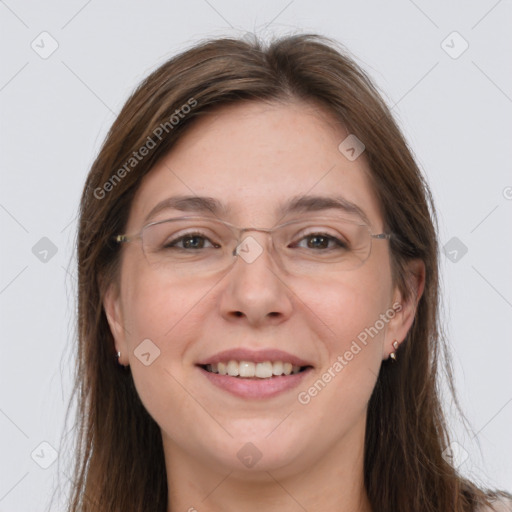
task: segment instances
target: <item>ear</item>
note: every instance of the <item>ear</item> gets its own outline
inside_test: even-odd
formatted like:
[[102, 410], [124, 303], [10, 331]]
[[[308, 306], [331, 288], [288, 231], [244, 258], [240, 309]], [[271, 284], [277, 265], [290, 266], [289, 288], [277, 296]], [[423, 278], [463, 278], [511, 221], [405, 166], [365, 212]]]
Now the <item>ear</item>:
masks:
[[406, 269], [406, 281], [409, 288], [409, 293], [406, 300], [398, 288], [394, 290], [392, 307], [396, 313], [394, 317], [389, 321], [385, 341], [383, 348], [383, 359], [387, 359], [390, 353], [394, 352], [393, 342], [397, 341], [399, 345], [402, 343], [413, 323], [419, 301], [422, 295], [424, 290], [426, 274], [424, 261], [417, 259], [408, 262]]
[[122, 352], [118, 362], [124, 365], [128, 365], [128, 347], [126, 337], [126, 331], [124, 327], [124, 321], [121, 304], [119, 287], [115, 283], [111, 283], [108, 287], [103, 300], [103, 305], [109, 326], [114, 339], [115, 348], [116, 352]]

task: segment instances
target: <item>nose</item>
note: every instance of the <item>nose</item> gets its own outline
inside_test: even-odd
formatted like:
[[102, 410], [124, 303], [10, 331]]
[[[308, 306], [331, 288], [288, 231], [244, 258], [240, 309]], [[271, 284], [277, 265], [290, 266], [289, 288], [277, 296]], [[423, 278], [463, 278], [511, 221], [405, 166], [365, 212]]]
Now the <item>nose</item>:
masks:
[[223, 291], [220, 303], [221, 315], [228, 320], [244, 321], [254, 327], [266, 324], [276, 325], [290, 317], [293, 308], [291, 298], [293, 294], [286, 282], [286, 278], [274, 259], [271, 240], [268, 233], [254, 233], [244, 234], [240, 243], [235, 250], [237, 258], [226, 277], [227, 283]]

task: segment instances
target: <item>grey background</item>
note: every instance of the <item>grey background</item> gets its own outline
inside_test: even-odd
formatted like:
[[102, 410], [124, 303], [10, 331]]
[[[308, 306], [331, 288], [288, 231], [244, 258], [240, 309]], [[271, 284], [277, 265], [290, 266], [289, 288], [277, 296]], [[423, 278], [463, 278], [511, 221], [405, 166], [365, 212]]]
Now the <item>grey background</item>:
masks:
[[[453, 354], [458, 394], [474, 432], [467, 434], [455, 419], [450, 420], [457, 444], [453, 452], [462, 472], [482, 483], [512, 490], [512, 394], [510, 322], [512, 318], [512, 243], [510, 238], [512, 214], [512, 67], [511, 1], [433, 2], [419, 1], [349, 2], [291, 0], [244, 2], [226, 0], [158, 1], [89, 1], [47, 2], [0, 0], [2, 66], [0, 70], [1, 139], [0, 219], [2, 231], [0, 290], [1, 323], [0, 394], [0, 511], [44, 511], [59, 474], [64, 487], [69, 470], [64, 463], [74, 456], [61, 437], [72, 428], [73, 414], [65, 427], [65, 410], [71, 389], [70, 371], [73, 359], [75, 272], [73, 250], [78, 203], [85, 176], [116, 113], [141, 79], [171, 56], [206, 36], [241, 35], [250, 30], [266, 36], [297, 32], [318, 32], [343, 42], [380, 87], [404, 131], [433, 190], [441, 222], [440, 241], [448, 246], [446, 256], [442, 256], [444, 315]], [[51, 50], [52, 38], [59, 46], [46, 60], [39, 53]], [[51, 446], [61, 456], [55, 463]], [[51, 510], [64, 509], [56, 503]]]

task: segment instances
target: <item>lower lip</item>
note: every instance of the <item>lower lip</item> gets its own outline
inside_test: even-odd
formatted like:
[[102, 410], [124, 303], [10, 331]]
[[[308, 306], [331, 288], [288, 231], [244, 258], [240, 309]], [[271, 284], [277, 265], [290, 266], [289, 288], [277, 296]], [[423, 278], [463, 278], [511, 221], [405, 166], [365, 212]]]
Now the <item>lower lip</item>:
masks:
[[241, 378], [209, 372], [198, 366], [199, 369], [211, 383], [224, 390], [238, 397], [253, 399], [261, 399], [270, 398], [297, 387], [305, 377], [313, 368], [308, 368], [304, 371], [286, 376], [283, 375], [265, 379], [255, 378]]

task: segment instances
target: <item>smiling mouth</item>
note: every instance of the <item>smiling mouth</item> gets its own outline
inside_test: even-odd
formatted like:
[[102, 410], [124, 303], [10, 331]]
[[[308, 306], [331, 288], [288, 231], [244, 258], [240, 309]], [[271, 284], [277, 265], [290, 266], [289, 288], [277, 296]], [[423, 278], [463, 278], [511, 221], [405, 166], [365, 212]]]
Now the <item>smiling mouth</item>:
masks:
[[239, 361], [232, 360], [228, 361], [211, 364], [200, 365], [201, 369], [211, 373], [244, 379], [269, 379], [276, 377], [294, 375], [302, 372], [312, 367], [310, 366], [296, 366], [289, 362], [275, 361], [256, 362], [248, 361]]

